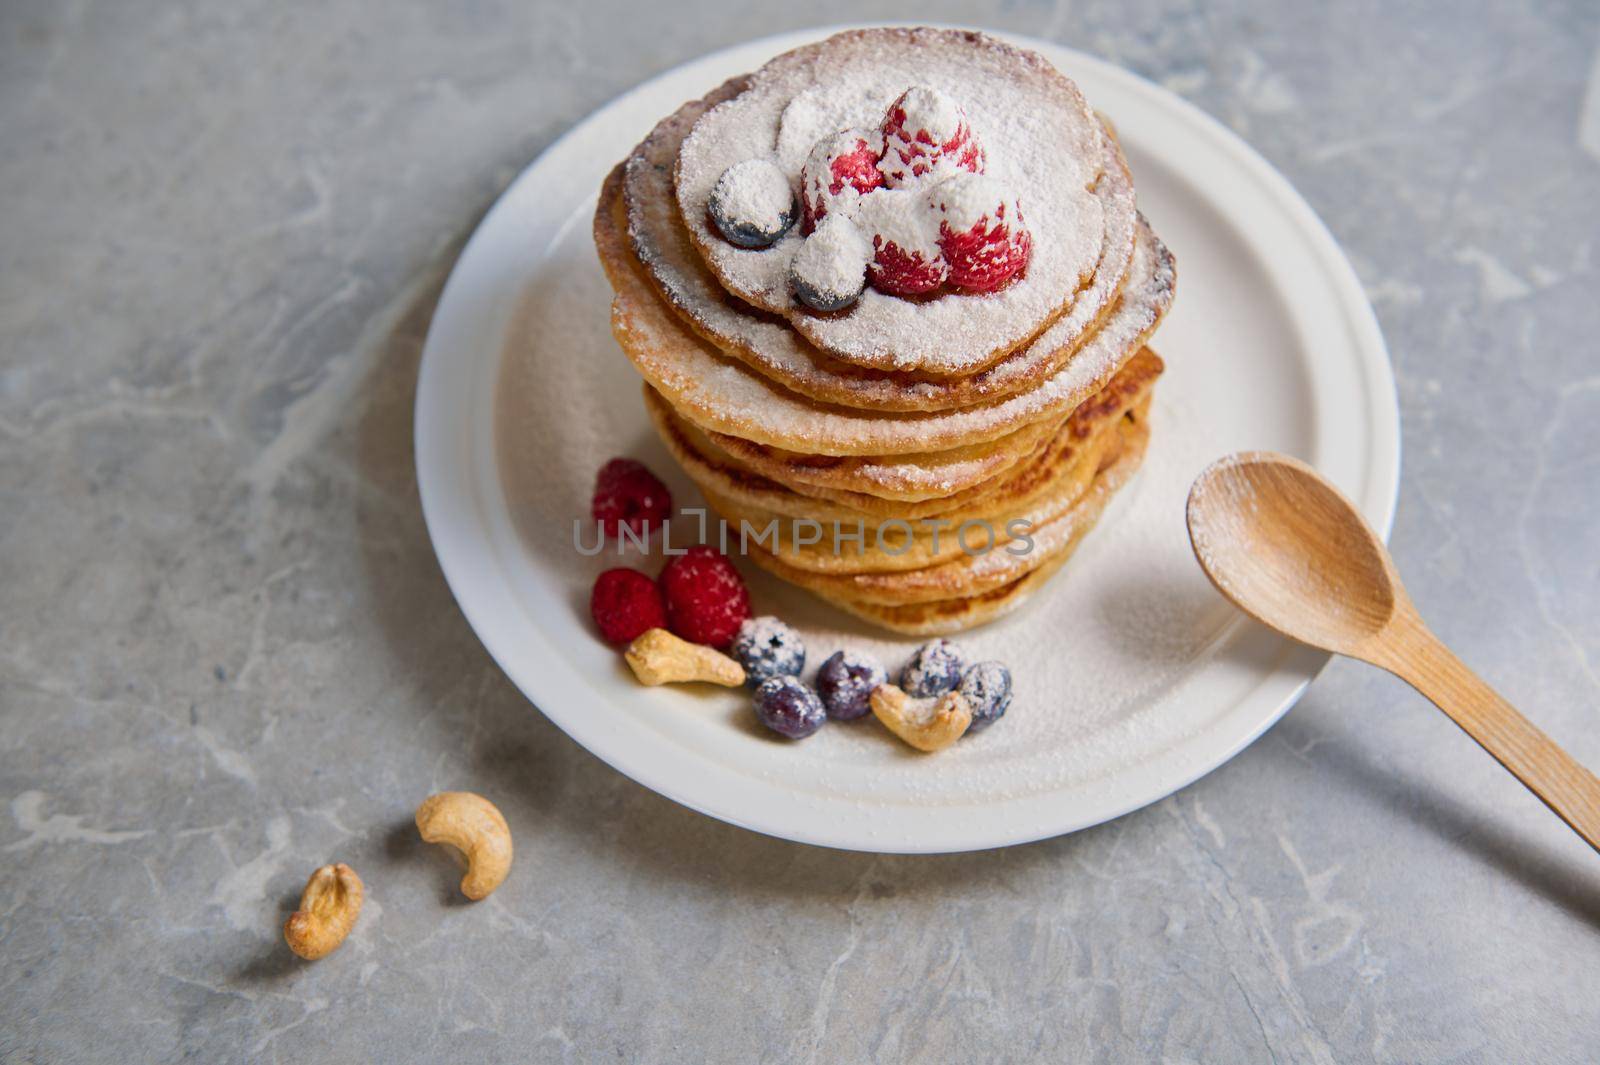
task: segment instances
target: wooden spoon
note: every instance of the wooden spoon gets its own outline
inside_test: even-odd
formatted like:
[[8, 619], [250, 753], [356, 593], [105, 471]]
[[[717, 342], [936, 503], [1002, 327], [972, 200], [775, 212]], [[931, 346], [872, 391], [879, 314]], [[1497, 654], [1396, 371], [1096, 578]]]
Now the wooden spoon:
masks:
[[1303, 643], [1378, 665], [1414, 686], [1523, 783], [1596, 850], [1600, 850], [1600, 781], [1474, 674], [1426, 628], [1406, 594], [1389, 553], [1349, 500], [1305, 463], [1280, 454], [1241, 453], [1217, 461], [1198, 477], [1187, 500], [1187, 523], [1194, 552], [1206, 574], [1222, 594], [1253, 618]]

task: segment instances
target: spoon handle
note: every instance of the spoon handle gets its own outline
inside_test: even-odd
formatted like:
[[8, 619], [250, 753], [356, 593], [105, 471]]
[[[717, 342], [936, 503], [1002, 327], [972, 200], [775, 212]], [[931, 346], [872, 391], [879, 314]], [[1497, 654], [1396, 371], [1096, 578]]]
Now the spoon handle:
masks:
[[1600, 852], [1600, 781], [1468, 668], [1418, 619], [1406, 629], [1389, 661], [1382, 663], [1432, 701], [1596, 850]]

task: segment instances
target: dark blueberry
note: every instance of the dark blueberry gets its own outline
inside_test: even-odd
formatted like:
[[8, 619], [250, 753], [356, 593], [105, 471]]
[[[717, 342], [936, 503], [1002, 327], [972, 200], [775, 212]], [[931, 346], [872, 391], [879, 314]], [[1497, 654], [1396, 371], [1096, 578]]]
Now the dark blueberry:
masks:
[[854, 304], [860, 296], [861, 288], [847, 294], [832, 293], [813, 287], [803, 278], [796, 273], [793, 278], [795, 294], [800, 301], [812, 309], [822, 313], [829, 313], [843, 310]]
[[835, 215], [824, 218], [817, 228], [803, 243], [791, 262], [791, 279], [797, 298], [810, 308], [825, 313], [843, 310], [856, 302], [864, 288], [867, 265], [872, 256], [872, 246], [856, 225], [846, 217]]
[[799, 676], [805, 664], [806, 651], [800, 636], [789, 626], [771, 615], [744, 620], [728, 652], [745, 668], [747, 685], [753, 688], [770, 677], [782, 675]]
[[870, 713], [870, 695], [873, 689], [887, 682], [887, 673], [877, 661], [853, 651], [837, 651], [819, 667], [816, 677], [816, 687], [828, 716], [834, 720], [845, 721], [858, 719]]
[[768, 678], [757, 687], [754, 694], [754, 707], [758, 718], [766, 727], [779, 734], [794, 739], [802, 739], [817, 731], [826, 722], [826, 715], [822, 704], [816, 693], [793, 676], [780, 675]]
[[975, 664], [967, 670], [961, 679], [958, 690], [970, 706], [972, 716], [968, 734], [980, 731], [1005, 714], [1012, 697], [1012, 685], [1010, 671], [998, 661], [986, 661]]
[[788, 179], [776, 165], [765, 159], [750, 159], [730, 166], [719, 178], [710, 195], [709, 212], [722, 236], [736, 246], [755, 249], [765, 248], [777, 242], [791, 227], [797, 215], [795, 196]]
[[928, 642], [918, 649], [901, 671], [900, 686], [908, 695], [917, 698], [929, 698], [939, 696], [960, 684], [965, 659], [959, 647], [950, 641], [941, 638]]

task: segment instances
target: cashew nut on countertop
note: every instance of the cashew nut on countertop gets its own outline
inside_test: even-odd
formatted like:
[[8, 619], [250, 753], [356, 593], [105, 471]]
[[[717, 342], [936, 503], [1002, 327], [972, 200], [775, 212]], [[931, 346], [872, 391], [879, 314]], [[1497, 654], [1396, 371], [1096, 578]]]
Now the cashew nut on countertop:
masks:
[[307, 960], [319, 960], [335, 950], [346, 938], [355, 924], [363, 904], [364, 888], [359, 876], [346, 864], [323, 865], [312, 873], [303, 892], [299, 909], [290, 916], [284, 927], [285, 941], [294, 953]]
[[499, 810], [482, 796], [468, 792], [444, 792], [429, 796], [416, 811], [416, 824], [425, 842], [448, 844], [463, 854], [467, 863], [467, 871], [460, 885], [464, 895], [473, 900], [484, 899], [503, 882], [509, 871], [513, 855], [512, 840], [508, 825]]

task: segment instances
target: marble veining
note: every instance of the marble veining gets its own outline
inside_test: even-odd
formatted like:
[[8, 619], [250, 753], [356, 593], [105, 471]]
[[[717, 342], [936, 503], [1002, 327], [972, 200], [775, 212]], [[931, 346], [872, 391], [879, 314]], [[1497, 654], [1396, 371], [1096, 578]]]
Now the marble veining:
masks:
[[[411, 410], [420, 342], [453, 256], [501, 187], [570, 124], [646, 76], [718, 47], [805, 24], [905, 14], [885, 4], [370, 4], [24, 3], [0, 9], [0, 741], [0, 1059], [9, 1062], [468, 1060], [596, 1061], [1589, 1062], [1600, 1030], [1600, 868], [1594, 855], [1416, 695], [1374, 670], [1336, 663], [1283, 723], [1223, 769], [1157, 805], [1090, 832], [1002, 852], [917, 859], [836, 853], [764, 839], [686, 811], [615, 774], [547, 724], [498, 673], [454, 606], [427, 544], [412, 473]], [[1450, 14], [1398, 5], [1133, 0], [1069, 3], [924, 4], [919, 14], [1048, 37], [1109, 58], [1183, 95], [1245, 136], [1303, 192], [1350, 254], [1381, 318], [1397, 370], [1407, 453], [1394, 549], [1415, 600], [1443, 637], [1585, 763], [1600, 766], [1599, 468], [1600, 9], [1585, 3], [1489, 6]], [[458, 904], [455, 868], [410, 825], [419, 797], [449, 786], [490, 794], [514, 825], [519, 867], [486, 903]], [[362, 871], [370, 896], [351, 941], [311, 966], [289, 955], [278, 932], [311, 868], [338, 859]]]

